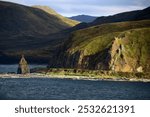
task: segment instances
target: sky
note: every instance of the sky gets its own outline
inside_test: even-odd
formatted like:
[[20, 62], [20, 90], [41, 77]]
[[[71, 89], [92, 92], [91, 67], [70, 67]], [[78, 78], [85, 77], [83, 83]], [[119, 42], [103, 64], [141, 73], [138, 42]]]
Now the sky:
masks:
[[82, 14], [86, 15], [99, 16], [105, 16], [112, 15], [123, 12], [128, 11], [143, 9], [149, 6], [150, 6], [150, 0], [1, 0], [4, 1], [8, 1], [22, 4], [30, 6], [35, 5], [41, 5], [48, 6], [53, 9], [57, 12], [64, 16], [70, 17], [71, 16], [82, 15]]

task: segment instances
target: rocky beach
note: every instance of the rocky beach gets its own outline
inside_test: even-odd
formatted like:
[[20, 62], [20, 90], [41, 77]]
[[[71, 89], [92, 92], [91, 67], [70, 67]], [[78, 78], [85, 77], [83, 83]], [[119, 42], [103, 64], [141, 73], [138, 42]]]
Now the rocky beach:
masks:
[[74, 79], [78, 80], [76, 79], [83, 80], [96, 80], [111, 81], [122, 81], [137, 82], [150, 82], [150, 79], [145, 79], [139, 78], [141, 79], [135, 78], [124, 78], [126, 77], [122, 78], [117, 78], [116, 76], [116, 78], [112, 76], [106, 76], [108, 77], [104, 76], [106, 77], [102, 76], [104, 77], [100, 76], [95, 77], [89, 76], [81, 76], [77, 75], [79, 76], [71, 75], [58, 75], [60, 74], [56, 75], [57, 74], [53, 75], [55, 74], [49, 74], [35, 73], [31, 73], [29, 74], [0, 74], [0, 78], [21, 78], [19, 79], [24, 78], [30, 78], [28, 79], [32, 78], [30, 79], [35, 78], [50, 78], [55, 79], [53, 78], [68, 79]]

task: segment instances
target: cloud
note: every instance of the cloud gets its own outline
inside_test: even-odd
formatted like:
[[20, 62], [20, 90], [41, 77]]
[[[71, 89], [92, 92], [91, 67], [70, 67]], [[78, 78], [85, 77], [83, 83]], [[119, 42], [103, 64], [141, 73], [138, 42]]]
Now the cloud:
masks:
[[150, 0], [133, 0], [135, 5], [138, 6], [146, 6], [150, 5]]
[[[139, 7], [133, 6], [127, 6], [129, 7], [123, 6], [119, 6], [121, 7], [115, 6], [103, 6], [99, 7], [98, 5], [96, 6], [97, 5], [93, 6], [89, 5], [86, 5], [82, 6], [82, 10], [80, 7], [73, 7], [69, 8], [68, 6], [68, 9], [58, 9], [59, 12], [64, 14], [66, 16], [79, 15], [79, 13], [82, 14], [84, 14], [96, 16], [104, 16], [111, 15], [123, 12], [135, 10], [140, 9], [142, 9], [142, 7], [138, 6]], [[87, 13], [87, 8], [89, 8], [88, 11]]]
[[150, 4], [150, 0], [6, 0], [9, 1], [19, 3], [27, 5], [46, 5], [57, 11], [59, 13], [65, 16], [69, 16], [83, 14], [92, 15], [96, 16], [109, 15], [118, 13], [128, 11], [140, 9], [142, 9], [146, 7]]

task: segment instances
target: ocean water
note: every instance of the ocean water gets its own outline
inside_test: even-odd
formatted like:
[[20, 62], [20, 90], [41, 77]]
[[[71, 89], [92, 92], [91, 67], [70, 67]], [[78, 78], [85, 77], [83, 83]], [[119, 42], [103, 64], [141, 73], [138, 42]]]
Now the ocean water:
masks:
[[[42, 99], [46, 100], [49, 99], [55, 99], [57, 100], [62, 99], [64, 100], [71, 99], [75, 100], [80, 99], [86, 100], [87, 99], [93, 100], [91, 99], [99, 99], [97, 100], [104, 99], [132, 99], [139, 99], [137, 100], [146, 99], [150, 99], [150, 83], [134, 82], [122, 82], [116, 81], [118, 82], [108, 81], [101, 81], [83, 80], [63, 79], [53, 78], [55, 79], [45, 78], [35, 78], [31, 79], [27, 78], [21, 78], [17, 79], [13, 78], [6, 79], [0, 78], [0, 99], [11, 99], [15, 100], [18, 99], [25, 100], [30, 99], [30, 100], [38, 99]], [[16, 72], [17, 70], [18, 65], [16, 64], [14, 65], [0, 65], [0, 73]], [[30, 68], [39, 67], [44, 67], [47, 65], [30, 65]]]
[[[7, 73], [11, 72], [16, 73], [18, 68], [18, 64], [4, 65], [0, 64], [0, 73]], [[46, 67], [46, 65], [30, 64], [29, 67], [30, 69], [38, 67]]]
[[134, 82], [126, 82], [116, 81], [118, 82], [112, 81], [100, 81], [80, 80], [67, 79], [47, 78], [35, 78], [31, 79], [27, 78], [13, 79], [14, 78], [6, 79], [2, 79], [1, 77], [0, 82], [0, 99], [7, 100], [7, 99], [14, 100], [18, 100], [16, 99], [23, 100], [28, 100], [28, 99], [32, 100], [36, 99], [49, 100], [71, 100], [81, 100], [79, 99], [88, 100], [104, 100], [102, 99], [109, 100], [115, 100], [117, 99], [122, 100], [126, 99], [127, 100], [143, 100], [150, 99], [150, 83]]

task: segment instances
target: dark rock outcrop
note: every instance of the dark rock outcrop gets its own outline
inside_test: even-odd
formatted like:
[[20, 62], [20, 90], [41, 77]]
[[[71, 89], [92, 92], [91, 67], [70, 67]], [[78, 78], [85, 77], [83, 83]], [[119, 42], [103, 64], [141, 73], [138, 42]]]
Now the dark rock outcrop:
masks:
[[18, 70], [17, 69], [17, 74], [23, 74], [30, 73], [30, 70], [28, 64], [23, 55], [22, 56], [22, 57], [19, 63]]

